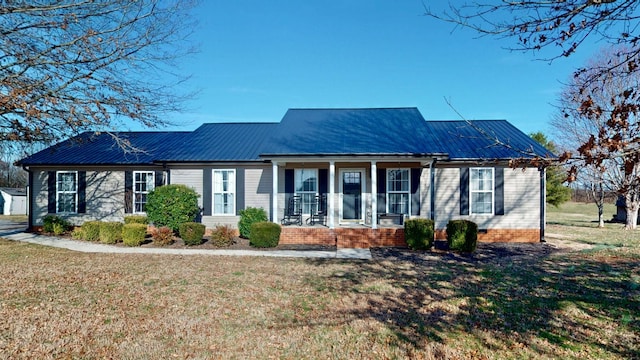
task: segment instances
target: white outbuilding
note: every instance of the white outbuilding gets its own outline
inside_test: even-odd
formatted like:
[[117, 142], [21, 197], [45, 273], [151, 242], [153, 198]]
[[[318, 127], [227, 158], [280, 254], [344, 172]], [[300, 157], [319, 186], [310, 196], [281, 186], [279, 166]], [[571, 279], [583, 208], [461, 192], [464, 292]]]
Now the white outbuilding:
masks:
[[25, 188], [10, 188], [0, 187], [0, 209], [3, 215], [27, 215], [27, 193]]

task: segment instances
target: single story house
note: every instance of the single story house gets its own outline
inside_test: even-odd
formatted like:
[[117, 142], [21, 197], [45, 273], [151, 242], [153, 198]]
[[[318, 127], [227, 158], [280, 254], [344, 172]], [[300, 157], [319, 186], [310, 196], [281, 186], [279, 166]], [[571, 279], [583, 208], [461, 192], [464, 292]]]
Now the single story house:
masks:
[[[78, 225], [88, 220], [121, 220], [128, 214], [144, 213], [147, 192], [165, 184], [185, 184], [198, 192], [202, 223], [211, 228], [218, 224], [237, 226], [239, 211], [248, 207], [263, 207], [272, 221], [280, 223], [285, 216], [292, 197], [301, 202], [303, 225], [284, 226], [280, 241], [284, 243], [330, 244], [347, 247], [405, 245], [401, 221], [406, 218], [429, 218], [435, 220], [436, 238], [444, 238], [447, 221], [454, 219], [469, 219], [479, 224], [479, 241], [509, 241], [536, 242], [544, 239], [545, 207], [545, 172], [543, 168], [531, 167], [513, 169], [508, 165], [511, 159], [552, 155], [539, 144], [505, 120], [453, 121], [426, 121], [417, 108], [365, 108], [361, 109], [290, 109], [278, 123], [207, 123], [190, 132], [122, 132], [115, 134], [139, 151], [125, 152], [116, 145], [111, 134], [86, 132], [43, 150], [18, 162], [29, 174], [30, 199], [29, 226], [42, 226], [42, 218], [48, 214], [57, 214]], [[307, 225], [305, 221], [314, 211], [317, 197], [325, 199], [326, 215], [320, 225]]]
[[27, 215], [27, 193], [25, 188], [14, 188], [0, 187], [0, 209], [2, 209], [2, 215]]

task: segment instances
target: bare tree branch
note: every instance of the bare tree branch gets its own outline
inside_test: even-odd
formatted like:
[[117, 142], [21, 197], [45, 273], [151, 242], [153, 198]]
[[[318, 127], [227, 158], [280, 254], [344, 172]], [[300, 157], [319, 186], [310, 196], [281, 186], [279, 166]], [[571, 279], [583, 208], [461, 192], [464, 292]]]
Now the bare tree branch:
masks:
[[143, 0], [139, 1], [117, 0], [60, 0], [62, 1], [1, 2], [0, 7], [0, 141], [53, 142], [85, 130], [100, 131], [120, 130], [126, 123], [135, 122], [148, 127], [158, 127], [168, 124], [165, 114], [181, 110], [190, 94], [177, 91], [175, 86], [189, 78], [173, 70], [177, 66], [176, 59], [193, 51], [186, 41], [192, 30], [190, 12], [196, 4], [189, 0]]

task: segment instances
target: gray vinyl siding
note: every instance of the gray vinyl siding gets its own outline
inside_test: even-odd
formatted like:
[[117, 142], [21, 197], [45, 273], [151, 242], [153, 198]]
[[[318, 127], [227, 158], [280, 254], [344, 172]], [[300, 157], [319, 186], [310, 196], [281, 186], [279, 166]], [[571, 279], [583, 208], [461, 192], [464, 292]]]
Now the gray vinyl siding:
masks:
[[[81, 225], [86, 221], [94, 220], [109, 221], [124, 221], [124, 171], [112, 169], [105, 169], [98, 171], [86, 171], [86, 213], [82, 214], [58, 214], [66, 219], [75, 225]], [[34, 225], [38, 226], [42, 225], [42, 218], [48, 214], [47, 208], [48, 202], [48, 187], [47, 183], [48, 175], [48, 171], [34, 171], [33, 193], [33, 213]], [[75, 171], [81, 169], [74, 169], [67, 168], [63, 169], [47, 169], [53, 171]]]
[[271, 206], [272, 178], [272, 169], [270, 165], [269, 166], [250, 168], [245, 168], [245, 184], [244, 188], [245, 198], [245, 208], [250, 207], [263, 208], [270, 218]]
[[171, 169], [170, 173], [171, 183], [174, 184], [182, 184], [193, 189], [200, 195], [198, 198], [198, 206], [202, 208], [203, 204], [203, 198], [202, 200], [203, 190], [203, 171], [200, 167], [200, 169]]
[[[248, 207], [255, 207], [264, 209], [269, 217], [271, 206], [272, 176], [271, 164], [262, 166], [223, 166], [207, 167], [202, 171], [212, 171], [216, 169], [236, 170], [236, 186], [235, 199], [236, 215], [214, 215], [202, 216], [202, 222], [208, 228], [213, 228], [218, 225], [228, 225], [237, 228], [237, 224], [240, 218], [239, 211]], [[201, 186], [199, 194], [203, 197], [203, 186], [212, 186], [212, 184], [203, 184], [201, 179]], [[203, 178], [203, 174], [200, 170], [200, 179]]]
[[529, 168], [525, 170], [495, 167], [495, 171], [504, 171], [504, 201], [505, 215], [460, 215], [460, 169], [456, 167], [437, 167], [436, 172], [435, 228], [444, 230], [448, 221], [454, 219], [466, 219], [476, 222], [480, 229], [538, 229], [540, 222], [540, 183], [539, 172], [534, 168]]

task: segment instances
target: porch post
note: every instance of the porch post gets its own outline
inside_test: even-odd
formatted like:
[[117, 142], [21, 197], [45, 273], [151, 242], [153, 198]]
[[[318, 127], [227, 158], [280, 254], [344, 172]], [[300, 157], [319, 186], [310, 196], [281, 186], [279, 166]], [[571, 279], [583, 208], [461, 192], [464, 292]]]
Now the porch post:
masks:
[[272, 217], [272, 222], [278, 223], [278, 168], [278, 164], [275, 160], [272, 163], [272, 209], [271, 213]]
[[328, 205], [329, 217], [328, 221], [330, 230], [335, 228], [334, 220], [335, 214], [334, 198], [335, 194], [335, 162], [330, 160], [329, 165], [329, 196]]
[[376, 161], [371, 161], [371, 215], [371, 219], [372, 229], [377, 229], [377, 171], [377, 165]]

